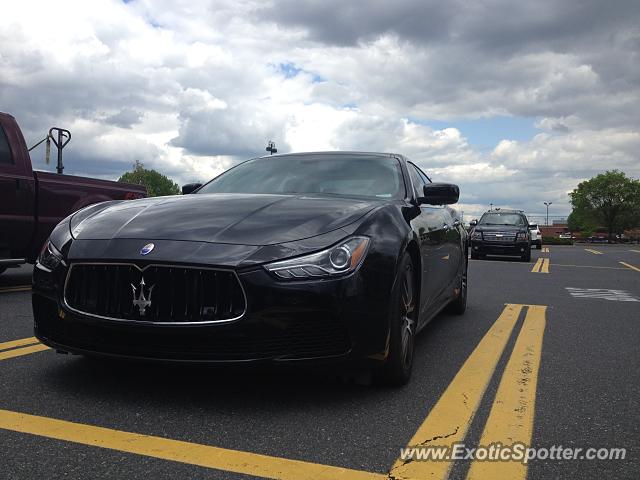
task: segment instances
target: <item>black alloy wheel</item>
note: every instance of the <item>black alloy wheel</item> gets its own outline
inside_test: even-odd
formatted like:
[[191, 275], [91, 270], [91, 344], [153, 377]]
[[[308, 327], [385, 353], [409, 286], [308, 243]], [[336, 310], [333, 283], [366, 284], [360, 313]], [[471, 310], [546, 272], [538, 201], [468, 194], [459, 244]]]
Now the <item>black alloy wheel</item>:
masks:
[[400, 264], [393, 292], [390, 325], [391, 330], [390, 335], [389, 355], [387, 361], [379, 372], [379, 378], [384, 384], [392, 386], [400, 386], [406, 384], [410, 378], [413, 362], [418, 310], [417, 306], [418, 298], [413, 264], [409, 254], [405, 253]]
[[464, 260], [463, 271], [460, 277], [460, 280], [457, 287], [459, 291], [458, 296], [448, 305], [447, 310], [452, 313], [457, 315], [461, 315], [465, 313], [467, 304], [468, 286], [468, 261]]

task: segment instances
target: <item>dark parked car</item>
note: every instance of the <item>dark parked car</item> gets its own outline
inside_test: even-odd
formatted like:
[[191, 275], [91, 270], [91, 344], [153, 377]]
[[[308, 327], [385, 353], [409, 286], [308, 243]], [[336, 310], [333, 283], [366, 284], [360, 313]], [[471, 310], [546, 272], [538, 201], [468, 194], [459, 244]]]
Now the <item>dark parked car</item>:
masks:
[[47, 238], [53, 229], [61, 220], [77, 210], [91, 204], [108, 200], [132, 199], [146, 197], [146, 188], [142, 186], [33, 170], [28, 150], [20, 128], [14, 118], [8, 114], [0, 112], [0, 274], [7, 268], [26, 262], [34, 262]]
[[470, 233], [471, 247], [471, 258], [476, 259], [481, 259], [488, 255], [519, 256], [522, 261], [529, 262], [531, 258], [531, 235], [527, 218], [522, 211], [510, 210], [500, 210], [494, 209], [483, 214], [480, 220], [471, 222], [473, 227]]
[[203, 186], [191, 184], [183, 188], [188, 195], [122, 202], [108, 202], [85, 208], [56, 227], [34, 270], [33, 302], [36, 336], [44, 343], [64, 352], [144, 359], [233, 363], [264, 362], [295, 365], [337, 363], [376, 370], [380, 378], [391, 384], [406, 383], [411, 372], [415, 334], [445, 307], [458, 314], [465, 312], [467, 291], [467, 235], [455, 211], [446, 205], [458, 202], [459, 191], [456, 185], [433, 183], [421, 170], [402, 156], [391, 154], [334, 152], [278, 155], [249, 160], [233, 168]]

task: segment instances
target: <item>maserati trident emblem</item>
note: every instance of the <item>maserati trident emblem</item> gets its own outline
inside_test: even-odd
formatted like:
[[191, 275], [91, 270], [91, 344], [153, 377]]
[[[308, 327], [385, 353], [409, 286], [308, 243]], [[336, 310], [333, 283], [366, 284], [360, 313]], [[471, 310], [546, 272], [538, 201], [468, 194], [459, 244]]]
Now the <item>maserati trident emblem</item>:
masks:
[[144, 277], [142, 277], [139, 287], [140, 287], [140, 291], [138, 295], [137, 291], [137, 287], [133, 284], [131, 284], [133, 291], [133, 306], [138, 308], [140, 316], [145, 316], [146, 310], [151, 304], [151, 299], [152, 291], [155, 285], [152, 285], [148, 290], [148, 299], [146, 298], [145, 291], [145, 285]]
[[156, 246], [152, 243], [149, 243], [142, 247], [142, 248], [139, 253], [142, 255], [146, 255], [150, 253], [155, 247]]

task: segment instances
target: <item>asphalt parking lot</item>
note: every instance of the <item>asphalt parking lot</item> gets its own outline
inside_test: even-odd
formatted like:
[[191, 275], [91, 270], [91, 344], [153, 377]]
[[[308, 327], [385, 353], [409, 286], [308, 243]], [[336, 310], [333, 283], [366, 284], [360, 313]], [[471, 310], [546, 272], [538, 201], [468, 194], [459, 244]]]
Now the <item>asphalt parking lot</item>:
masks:
[[[412, 382], [402, 389], [387, 389], [320, 373], [225, 371], [201, 368], [106, 362], [59, 354], [37, 343], [33, 337], [28, 268], [13, 269], [0, 276], [0, 478], [269, 478], [300, 479], [519, 478], [540, 479], [563, 478], [640, 478], [640, 246], [626, 245], [551, 246], [533, 253], [532, 263], [492, 259], [470, 261], [469, 306], [465, 316], [440, 315], [419, 335]], [[624, 460], [531, 460], [527, 468], [519, 462], [441, 461], [399, 460], [401, 447], [424, 445], [452, 445], [463, 440], [466, 446], [519, 442], [536, 447], [626, 448]]]

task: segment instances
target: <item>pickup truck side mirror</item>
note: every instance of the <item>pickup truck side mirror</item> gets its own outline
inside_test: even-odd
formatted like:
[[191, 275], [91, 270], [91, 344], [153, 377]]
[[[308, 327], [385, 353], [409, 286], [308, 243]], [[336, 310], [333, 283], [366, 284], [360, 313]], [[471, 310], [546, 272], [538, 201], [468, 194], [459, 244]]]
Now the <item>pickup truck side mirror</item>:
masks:
[[202, 186], [202, 184], [200, 183], [190, 183], [182, 186], [182, 194], [184, 195], [193, 193], [196, 190]]
[[445, 205], [457, 203], [459, 198], [459, 188], [457, 185], [444, 183], [430, 183], [423, 186], [423, 196], [418, 198], [418, 204]]
[[470, 224], [471, 227], [474, 227], [478, 224], [478, 220], [475, 219], [471, 221]]

